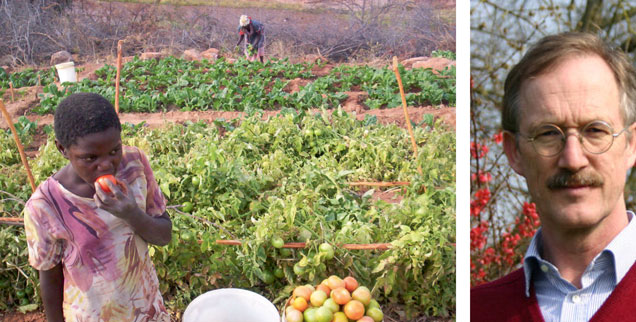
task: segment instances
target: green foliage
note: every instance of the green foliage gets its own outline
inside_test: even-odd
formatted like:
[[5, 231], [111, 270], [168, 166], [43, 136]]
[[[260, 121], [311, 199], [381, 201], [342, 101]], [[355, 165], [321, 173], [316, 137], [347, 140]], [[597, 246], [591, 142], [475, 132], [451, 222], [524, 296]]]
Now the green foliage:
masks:
[[[408, 317], [420, 313], [439, 316], [453, 315], [455, 305], [455, 134], [438, 123], [426, 127], [418, 126], [413, 130], [420, 153], [413, 159], [407, 131], [394, 125], [381, 125], [371, 119], [360, 122], [340, 109], [331, 114], [321, 113], [311, 115], [289, 109], [277, 117], [262, 122], [260, 113], [255, 113], [238, 123], [218, 120], [215, 126], [189, 122], [160, 129], [124, 125], [123, 144], [138, 146], [148, 154], [157, 180], [170, 205], [191, 205], [193, 218], [173, 209], [169, 210], [173, 223], [173, 238], [167, 247], [150, 246], [165, 302], [171, 312], [181, 312], [192, 299], [208, 290], [223, 287], [239, 287], [254, 290], [278, 304], [289, 296], [293, 285], [316, 283], [333, 274], [344, 276], [352, 274], [364, 285], [369, 285], [382, 304], [405, 303]], [[0, 227], [1, 241], [10, 245], [0, 248], [0, 256], [19, 266], [26, 276], [6, 266], [9, 261], [3, 259], [1, 282], [8, 280], [19, 288], [36, 285], [37, 275], [28, 267], [23, 229], [16, 227]], [[398, 180], [412, 182], [405, 190], [397, 193], [401, 199], [398, 204], [371, 199], [372, 191], [364, 193], [353, 190], [346, 182], [359, 180], [372, 181]], [[65, 164], [50, 136], [47, 144], [41, 147], [39, 156], [31, 162], [39, 183]], [[12, 191], [19, 199], [26, 200], [30, 194], [25, 176], [20, 174], [19, 164], [2, 165], [0, 173], [0, 190]], [[392, 248], [386, 251], [348, 250], [338, 246], [345, 243], [376, 243], [391, 242]], [[286, 242], [306, 241], [309, 247], [302, 249], [277, 249], [270, 242], [275, 238], [281, 238]], [[9, 307], [16, 306], [12, 288], [0, 288], [0, 302]], [[21, 206], [2, 201], [3, 216], [20, 216]], [[329, 260], [317, 249], [324, 241], [334, 246], [335, 257]], [[216, 239], [238, 239], [244, 241], [241, 246], [217, 245]], [[28, 296], [30, 302], [39, 303], [39, 296]], [[417, 164], [423, 168], [423, 176], [417, 172]], [[218, 127], [229, 130], [221, 136]], [[0, 137], [4, 147], [8, 138]]]
[[454, 60], [456, 60], [456, 53], [446, 50], [435, 50], [431, 52], [431, 56], [434, 57], [440, 57], [449, 59]]
[[40, 76], [40, 85], [46, 85], [55, 82], [55, 78], [56, 72], [54, 67], [44, 70], [36, 70], [29, 68], [22, 71], [8, 74], [3, 68], [0, 68], [0, 89], [10, 89], [10, 82], [16, 88], [38, 85], [38, 76]]
[[[314, 63], [291, 64], [286, 60], [271, 60], [264, 63], [240, 60], [232, 64], [223, 59], [210, 63], [206, 61], [190, 61], [170, 57], [160, 60], [141, 60], [136, 58], [122, 67], [121, 76], [120, 110], [124, 112], [147, 112], [164, 111], [176, 108], [186, 111], [199, 110], [226, 110], [247, 111], [254, 108], [265, 109], [293, 108], [299, 110], [314, 108], [337, 108], [347, 97], [346, 92], [358, 87], [369, 92], [369, 100], [365, 103], [372, 108], [400, 106], [401, 102], [395, 76], [390, 69], [377, 69], [365, 66], [350, 66], [334, 68], [330, 74], [319, 78], [311, 73]], [[455, 105], [455, 69], [449, 69], [436, 76], [429, 70], [407, 70], [400, 68], [408, 105], [439, 104]], [[97, 92], [114, 103], [116, 70], [113, 66], [107, 65], [96, 71], [97, 80], [85, 79], [77, 83], [67, 84], [60, 90], [54, 84], [44, 87], [40, 105], [33, 110], [39, 114], [53, 113], [56, 107], [65, 96], [78, 92]], [[283, 91], [291, 80], [297, 78], [308, 80], [308, 84], [301, 86], [297, 92], [291, 93]]]

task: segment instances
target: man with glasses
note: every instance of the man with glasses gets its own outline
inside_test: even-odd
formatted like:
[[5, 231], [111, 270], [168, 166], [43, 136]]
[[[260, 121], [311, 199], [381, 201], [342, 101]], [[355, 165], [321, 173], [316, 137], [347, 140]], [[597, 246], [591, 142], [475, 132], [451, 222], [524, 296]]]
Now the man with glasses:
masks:
[[627, 210], [624, 195], [626, 177], [636, 160], [636, 73], [628, 57], [620, 51], [610, 48], [595, 35], [581, 33], [564, 33], [543, 38], [531, 48], [506, 77], [503, 105], [504, 150], [512, 168], [526, 179], [527, 186], [540, 218], [541, 226], [529, 245], [521, 268], [499, 280], [471, 289], [471, 321], [636, 321], [636, 313], [632, 313], [636, 296], [636, 225], [633, 212]]

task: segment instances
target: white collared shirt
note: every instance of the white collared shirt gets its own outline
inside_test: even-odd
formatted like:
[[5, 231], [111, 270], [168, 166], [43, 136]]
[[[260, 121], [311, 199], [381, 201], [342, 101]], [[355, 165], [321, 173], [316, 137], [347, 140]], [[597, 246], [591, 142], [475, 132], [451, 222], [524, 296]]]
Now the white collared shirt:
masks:
[[632, 220], [635, 215], [632, 211], [627, 211], [629, 223], [592, 261], [585, 270], [581, 278], [582, 285], [581, 290], [562, 278], [557, 268], [549, 262], [541, 258], [540, 254], [541, 244], [541, 228], [537, 231], [530, 244], [525, 256], [523, 265], [526, 283], [526, 296], [530, 297], [530, 281], [533, 283], [539, 306], [545, 321], [589, 321], [629, 270], [636, 260], [636, 252], [633, 247], [636, 243], [636, 220]]

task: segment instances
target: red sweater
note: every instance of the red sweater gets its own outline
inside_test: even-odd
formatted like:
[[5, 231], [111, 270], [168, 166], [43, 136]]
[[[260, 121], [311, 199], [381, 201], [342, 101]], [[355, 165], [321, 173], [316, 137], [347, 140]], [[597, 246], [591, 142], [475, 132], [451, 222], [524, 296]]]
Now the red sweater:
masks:
[[[544, 321], [537, 300], [533, 285], [530, 289], [530, 297], [525, 296], [525, 280], [523, 270], [519, 269], [498, 280], [472, 288], [470, 301], [471, 321], [485, 321], [489, 322], [506, 321], [510, 322], [517, 321]], [[620, 321], [636, 321], [635, 303], [636, 293], [636, 264], [634, 264], [592, 318], [589, 322]]]

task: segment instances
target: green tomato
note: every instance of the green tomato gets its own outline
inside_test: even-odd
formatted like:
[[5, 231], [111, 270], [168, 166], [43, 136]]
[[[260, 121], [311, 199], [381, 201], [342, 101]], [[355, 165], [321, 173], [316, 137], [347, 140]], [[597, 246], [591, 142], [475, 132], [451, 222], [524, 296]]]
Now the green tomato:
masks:
[[313, 131], [314, 136], [321, 136], [323, 133], [321, 129], [317, 129]]
[[312, 307], [308, 307], [303, 313], [304, 321], [307, 322], [317, 322], [316, 317], [316, 312], [317, 308]]
[[17, 297], [20, 298], [25, 298], [26, 296], [26, 294], [24, 290], [17, 290], [16, 293]]
[[326, 259], [329, 260], [333, 259], [334, 255], [334, 250], [332, 246], [328, 243], [322, 243], [319, 247], [319, 252], [324, 255], [322, 256]]
[[283, 257], [290, 257], [292, 256], [292, 252], [291, 249], [287, 248], [282, 248], [280, 249], [279, 250], [279, 254]]
[[371, 307], [369, 308], [368, 308], [365, 314], [368, 316], [369, 316], [375, 321], [373, 322], [378, 322], [382, 321], [384, 316], [382, 311], [379, 308], [375, 307]]
[[274, 274], [268, 271], [263, 271], [261, 279], [262, 279], [264, 283], [268, 284], [272, 284], [274, 282], [275, 278]]
[[274, 272], [274, 276], [277, 278], [283, 278], [284, 276], [284, 272], [282, 268], [278, 267], [277, 267]]
[[305, 242], [306, 242], [311, 239], [312, 235], [311, 231], [308, 230], [304, 228], [300, 231], [299, 235], [300, 241]]
[[303, 275], [305, 272], [305, 267], [299, 265], [301, 264], [297, 263], [293, 265], [293, 270], [296, 275]]
[[323, 306], [320, 307], [316, 309], [316, 322], [330, 322], [333, 318], [333, 313], [330, 309]]
[[368, 306], [367, 305], [367, 309], [374, 308], [374, 307], [379, 309], [380, 307], [379, 303], [375, 299], [371, 299], [371, 300]]
[[184, 241], [188, 242], [192, 240], [193, 239], [193, 235], [192, 233], [188, 231], [185, 231], [181, 233], [181, 237]]
[[200, 185], [200, 180], [198, 176], [196, 176], [192, 178], [192, 186], [197, 187], [201, 186]]
[[271, 241], [271, 245], [275, 248], [281, 249], [284, 245], [284, 242], [282, 238], [278, 237], [273, 237]]
[[184, 202], [183, 204], [182, 211], [188, 213], [190, 213], [193, 209], [193, 204], [190, 202]]
[[20, 306], [24, 306], [30, 304], [30, 300], [27, 298], [21, 298], [20, 301]]

